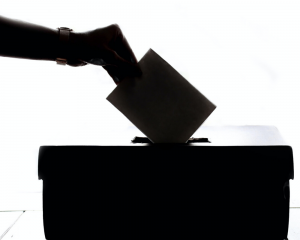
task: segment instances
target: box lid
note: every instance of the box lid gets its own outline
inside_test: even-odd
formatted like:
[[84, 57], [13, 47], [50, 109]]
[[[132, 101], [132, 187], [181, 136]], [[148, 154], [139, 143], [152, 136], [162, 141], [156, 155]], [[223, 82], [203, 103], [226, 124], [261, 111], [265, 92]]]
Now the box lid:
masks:
[[[121, 142], [116, 140], [115, 144], [111, 142], [107, 142], [97, 146], [41, 146], [39, 151], [38, 170], [39, 179], [43, 179], [47, 176], [51, 176], [56, 175], [60, 177], [67, 176], [71, 172], [81, 170], [80, 174], [95, 175], [102, 169], [106, 167], [129, 171], [129, 168], [135, 168], [139, 167], [150, 170], [158, 167], [168, 169], [176, 165], [179, 168], [185, 166], [202, 169], [206, 168], [209, 173], [213, 176], [225, 168], [237, 168], [237, 171], [258, 171], [260, 174], [273, 175], [279, 174], [283, 179], [294, 179], [293, 157], [292, 148], [286, 144], [276, 127], [270, 126], [226, 126], [221, 127], [203, 126], [196, 133], [195, 137], [201, 137], [208, 138], [210, 142], [175, 144], [151, 144], [139, 143]], [[248, 166], [248, 170], [245, 170], [245, 166]]]

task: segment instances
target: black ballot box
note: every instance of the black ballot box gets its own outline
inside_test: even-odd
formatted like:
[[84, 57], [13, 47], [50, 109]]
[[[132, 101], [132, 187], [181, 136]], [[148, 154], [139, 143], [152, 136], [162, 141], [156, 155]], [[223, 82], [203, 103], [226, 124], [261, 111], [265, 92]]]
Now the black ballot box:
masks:
[[214, 127], [202, 126], [197, 133], [199, 138], [208, 138], [208, 141], [173, 144], [132, 143], [130, 138], [125, 144], [89, 146], [41, 146], [39, 152], [38, 173], [43, 182], [43, 216], [45, 236], [48, 240], [61, 239], [208, 239], [287, 239], [289, 216], [289, 180], [294, 178], [292, 148], [284, 142], [276, 128], [271, 126], [240, 126]]

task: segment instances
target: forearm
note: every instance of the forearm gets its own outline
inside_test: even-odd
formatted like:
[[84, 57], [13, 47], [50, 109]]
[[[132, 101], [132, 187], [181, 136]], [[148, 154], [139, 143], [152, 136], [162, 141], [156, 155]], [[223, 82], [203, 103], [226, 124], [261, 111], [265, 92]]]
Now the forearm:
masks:
[[[58, 57], [67, 57], [65, 56], [60, 56], [59, 47], [59, 33], [58, 29], [52, 29], [34, 24], [21, 21], [0, 16], [0, 56], [30, 59], [39, 60], [50, 60], [54, 61]], [[77, 40], [75, 40], [75, 33], [70, 34], [70, 44]]]

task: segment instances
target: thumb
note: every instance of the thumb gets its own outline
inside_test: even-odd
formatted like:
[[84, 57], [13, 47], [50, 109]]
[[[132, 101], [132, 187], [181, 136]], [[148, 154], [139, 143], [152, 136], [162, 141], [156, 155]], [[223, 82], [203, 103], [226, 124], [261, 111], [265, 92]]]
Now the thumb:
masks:
[[138, 76], [142, 74], [142, 72], [138, 64], [135, 64], [128, 61], [123, 58], [114, 51], [113, 50], [109, 50], [109, 56], [108, 63], [117, 67], [119, 71], [126, 75], [131, 75]]

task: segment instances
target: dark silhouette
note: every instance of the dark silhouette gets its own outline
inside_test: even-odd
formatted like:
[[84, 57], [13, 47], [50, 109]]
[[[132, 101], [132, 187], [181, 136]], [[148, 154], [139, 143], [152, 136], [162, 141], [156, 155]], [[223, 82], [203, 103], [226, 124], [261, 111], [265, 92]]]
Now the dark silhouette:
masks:
[[128, 143], [116, 146], [40, 146], [38, 169], [39, 179], [43, 179], [43, 211], [44, 227], [46, 239], [193, 239], [228, 239], [233, 240], [274, 239], [282, 240], [287, 238], [289, 219], [289, 203], [290, 197], [289, 180], [294, 178], [292, 147], [282, 144], [282, 139], [276, 128], [268, 126], [243, 126], [239, 127], [208, 127], [206, 133], [212, 143], [200, 142], [169, 144]]
[[69, 37], [67, 44], [62, 45], [59, 40], [60, 30], [46, 27], [0, 16], [0, 30], [1, 34], [0, 43], [0, 56], [39, 60], [47, 60], [54, 61], [58, 58], [63, 58], [67, 59], [67, 65], [75, 67], [84, 66], [88, 63], [102, 66], [114, 80], [116, 84], [120, 83], [126, 76], [135, 76], [141, 74], [141, 69], [137, 64], [137, 60], [133, 52], [121, 30], [117, 23], [106, 27], [84, 32], [77, 32], [71, 31]]

